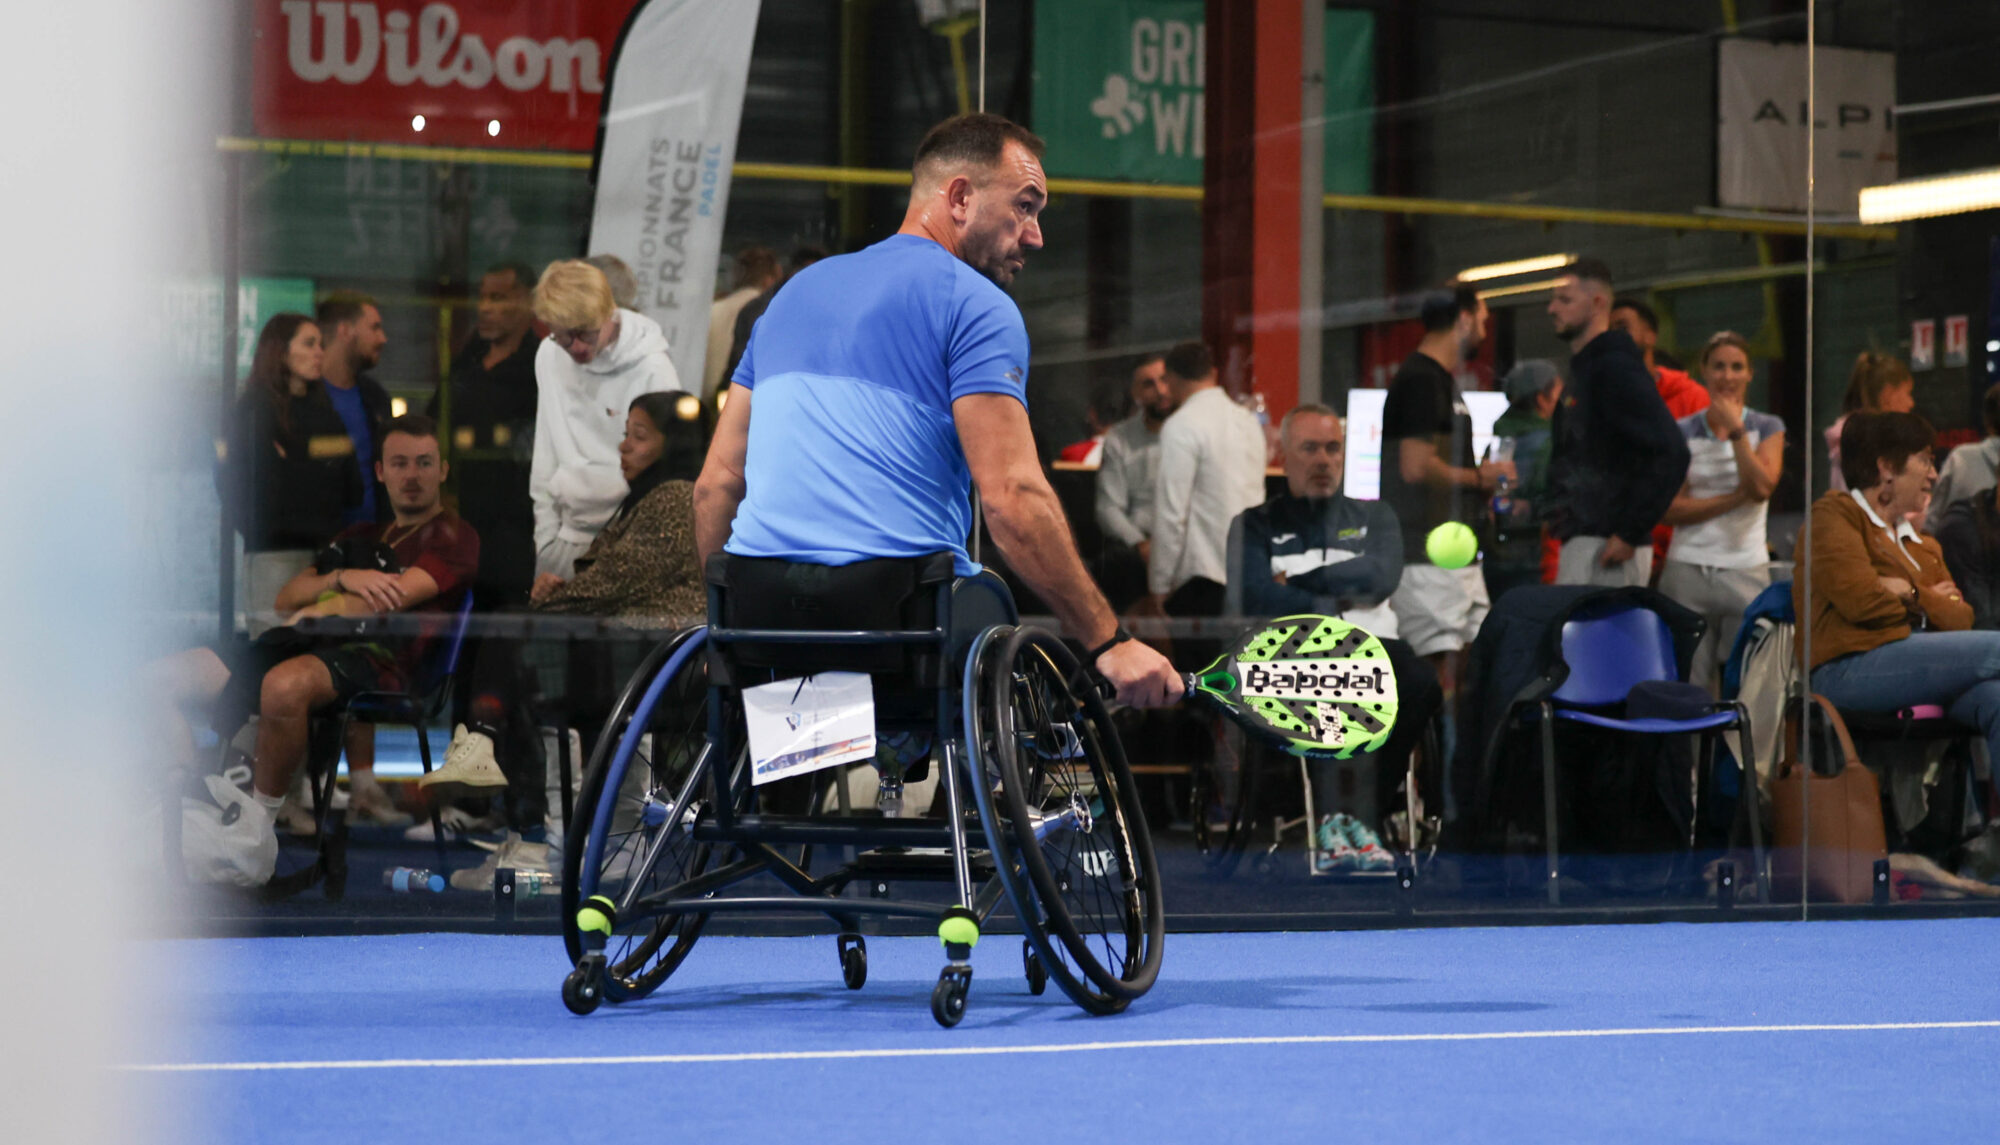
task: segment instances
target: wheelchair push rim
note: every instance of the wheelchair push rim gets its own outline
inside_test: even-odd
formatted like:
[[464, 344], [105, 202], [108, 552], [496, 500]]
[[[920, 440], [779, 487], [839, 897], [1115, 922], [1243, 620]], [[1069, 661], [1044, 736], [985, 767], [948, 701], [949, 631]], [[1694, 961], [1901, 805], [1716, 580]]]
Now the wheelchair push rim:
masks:
[[967, 687], [980, 701], [966, 705], [974, 785], [1002, 881], [1046, 970], [1078, 1005], [1094, 1013], [1115, 1013], [1152, 986], [1161, 963], [1164, 922], [1157, 865], [1131, 775], [1103, 699], [1091, 688], [1072, 689], [1067, 681], [1079, 678], [1079, 666], [1066, 647], [1050, 633], [1030, 628], [991, 630], [968, 662]]
[[[690, 825], [714, 796], [713, 770], [706, 750], [706, 688], [699, 654], [706, 631], [698, 626], [662, 643], [627, 683], [605, 724], [591, 757], [564, 853], [562, 915], [565, 943], [573, 965], [586, 955], [578, 911], [597, 894], [624, 908], [640, 895], [655, 894], [705, 871], [715, 857], [714, 845], [694, 843], [690, 832], [673, 828]], [[612, 929], [605, 941], [604, 997], [615, 1003], [651, 994], [681, 964], [706, 925], [706, 914], [652, 915], [627, 910], [612, 913]], [[650, 732], [654, 736], [651, 760], [638, 758], [639, 741]], [[664, 699], [673, 705], [665, 727], [656, 716]]]

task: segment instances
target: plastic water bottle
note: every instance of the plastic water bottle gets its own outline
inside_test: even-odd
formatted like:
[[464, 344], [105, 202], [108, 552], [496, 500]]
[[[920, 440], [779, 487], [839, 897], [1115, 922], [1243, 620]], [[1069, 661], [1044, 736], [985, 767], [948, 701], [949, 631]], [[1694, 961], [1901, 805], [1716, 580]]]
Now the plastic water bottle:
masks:
[[[1512, 516], [1515, 507], [1513, 495], [1514, 479], [1504, 476], [1498, 478], [1490, 504], [1497, 525], [1504, 527]], [[1511, 462], [1514, 458], [1514, 438], [1498, 437], [1487, 447], [1485, 460], [1489, 462]]]
[[393, 893], [442, 893], [446, 888], [446, 880], [443, 875], [429, 870], [404, 867], [397, 867], [383, 871], [383, 886]]

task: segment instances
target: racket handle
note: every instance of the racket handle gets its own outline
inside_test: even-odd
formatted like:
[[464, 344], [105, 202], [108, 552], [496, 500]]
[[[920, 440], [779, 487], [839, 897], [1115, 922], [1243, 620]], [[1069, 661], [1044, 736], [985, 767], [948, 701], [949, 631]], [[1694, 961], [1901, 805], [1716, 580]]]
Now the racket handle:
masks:
[[1192, 697], [1198, 692], [1198, 677], [1192, 673], [1184, 673], [1181, 677], [1184, 689], [1184, 700]]

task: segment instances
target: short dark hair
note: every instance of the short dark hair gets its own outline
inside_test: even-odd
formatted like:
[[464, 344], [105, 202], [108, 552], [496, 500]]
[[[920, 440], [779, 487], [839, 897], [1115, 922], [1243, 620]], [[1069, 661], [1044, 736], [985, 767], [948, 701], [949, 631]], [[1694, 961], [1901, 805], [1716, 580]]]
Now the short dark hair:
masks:
[[780, 265], [777, 255], [771, 248], [759, 245], [752, 245], [740, 249], [734, 259], [735, 283], [740, 287], [776, 277], [780, 274]]
[[418, 413], [408, 413], [388, 420], [383, 426], [382, 435], [384, 442], [390, 435], [397, 434], [419, 437], [427, 437], [437, 441], [438, 435], [437, 422], [428, 416]]
[[481, 277], [503, 274], [512, 274], [518, 289], [530, 293], [539, 278], [536, 272], [520, 261], [508, 260], [489, 265], [482, 273]]
[[1163, 352], [1154, 351], [1142, 354], [1132, 361], [1127, 372], [1128, 377], [1139, 370], [1156, 362], [1164, 362], [1165, 356]]
[[795, 273], [816, 262], [828, 257], [828, 252], [825, 247], [817, 244], [805, 244], [795, 248], [790, 254], [787, 265], [790, 272]]
[[371, 296], [356, 291], [336, 291], [327, 295], [319, 301], [315, 315], [324, 335], [330, 342], [333, 328], [343, 323], [357, 322], [362, 316], [365, 308], [378, 305]]
[[1477, 290], [1470, 285], [1455, 284], [1425, 294], [1420, 305], [1419, 317], [1427, 334], [1450, 330], [1457, 322], [1461, 314], [1477, 312], [1481, 302]]
[[1110, 426], [1130, 416], [1132, 411], [1131, 387], [1127, 381], [1103, 382], [1097, 389], [1091, 401], [1091, 409], [1101, 425]]
[[1598, 283], [1608, 290], [1613, 286], [1613, 278], [1611, 270], [1607, 263], [1594, 257], [1583, 257], [1574, 261], [1564, 268], [1563, 274]]
[[1659, 324], [1656, 312], [1645, 301], [1633, 296], [1621, 296], [1614, 299], [1611, 307], [1613, 311], [1620, 309], [1629, 309], [1656, 335], [1659, 331]]
[[974, 112], [951, 117], [932, 127], [918, 144], [912, 166], [914, 172], [932, 164], [971, 164], [990, 169], [999, 162], [1008, 142], [1018, 143], [1039, 160], [1047, 149], [1044, 141], [1028, 129], [1001, 116], [984, 112]]
[[2000, 383], [1988, 388], [1982, 399], [1982, 411], [1985, 428], [1989, 435], [2000, 435]]
[[1208, 377], [1215, 369], [1213, 357], [1207, 347], [1201, 341], [1185, 341], [1175, 345], [1162, 356], [1167, 371], [1185, 380], [1195, 381]]
[[1935, 430], [1926, 419], [1914, 413], [1859, 411], [1847, 414], [1840, 433], [1841, 474], [1850, 489], [1866, 490], [1879, 483], [1878, 461], [1887, 462], [1893, 470], [1900, 470], [1915, 453], [1932, 449], [1936, 440]]

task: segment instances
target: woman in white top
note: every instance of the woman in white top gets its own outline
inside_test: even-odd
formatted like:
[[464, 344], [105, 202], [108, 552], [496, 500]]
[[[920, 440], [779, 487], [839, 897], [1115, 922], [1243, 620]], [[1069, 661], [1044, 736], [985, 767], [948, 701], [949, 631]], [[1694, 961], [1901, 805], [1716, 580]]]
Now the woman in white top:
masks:
[[1712, 399], [1709, 408], [1678, 420], [1688, 442], [1691, 457], [1686, 481], [1664, 518], [1675, 530], [1659, 584], [1660, 592], [1704, 616], [1708, 625], [1691, 667], [1691, 681], [1713, 690], [1719, 686], [1721, 665], [1734, 643], [1746, 607], [1770, 582], [1766, 529], [1768, 501], [1781, 475], [1785, 426], [1778, 417], [1744, 408], [1745, 394], [1753, 373], [1744, 338], [1726, 330], [1711, 337], [1702, 350], [1699, 367]]
[[661, 326], [644, 314], [617, 308], [607, 279], [598, 268], [582, 260], [563, 260], [549, 264], [532, 292], [533, 313], [552, 331], [536, 352], [538, 400], [529, 489], [533, 504], [537, 588], [544, 578], [571, 579], [575, 559], [582, 555], [629, 491], [620, 471], [619, 445], [625, 434], [626, 410], [644, 393], [682, 390]]

